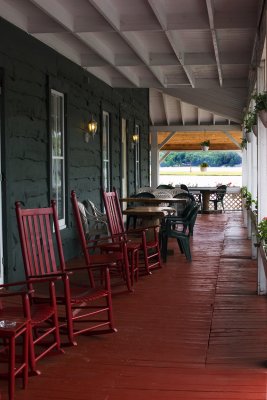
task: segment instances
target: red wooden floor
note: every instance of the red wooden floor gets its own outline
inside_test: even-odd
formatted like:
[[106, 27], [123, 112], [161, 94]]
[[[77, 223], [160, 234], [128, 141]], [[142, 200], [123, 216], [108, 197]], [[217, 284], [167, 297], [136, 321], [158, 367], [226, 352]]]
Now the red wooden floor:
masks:
[[[100, 336], [78, 337], [78, 347], [65, 348], [65, 355], [49, 357], [38, 363], [43, 375], [30, 378], [28, 389], [24, 392], [17, 381], [16, 400], [23, 400], [153, 400], [196, 400], [200, 399], [213, 400], [266, 400], [266, 369], [263, 362], [267, 359], [267, 309], [266, 298], [257, 296], [257, 279], [256, 262], [250, 259], [250, 243], [246, 238], [246, 230], [242, 226], [241, 214], [199, 215], [192, 243], [192, 263], [187, 262], [173, 242], [174, 255], [170, 255], [163, 269], [155, 271], [152, 276], [142, 276], [136, 285], [134, 294], [122, 293], [114, 296], [114, 312], [118, 333]], [[3, 392], [7, 387], [1, 382]]]

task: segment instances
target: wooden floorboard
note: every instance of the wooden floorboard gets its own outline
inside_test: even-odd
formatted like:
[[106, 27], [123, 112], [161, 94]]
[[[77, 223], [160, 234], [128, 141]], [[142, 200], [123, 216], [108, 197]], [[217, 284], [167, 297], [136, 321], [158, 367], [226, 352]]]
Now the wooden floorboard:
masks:
[[[162, 269], [153, 272], [152, 276], [142, 276], [137, 283], [133, 294], [123, 292], [113, 297], [115, 322], [118, 332], [114, 334], [78, 337], [78, 346], [65, 348], [65, 355], [47, 357], [38, 363], [43, 375], [30, 378], [27, 391], [22, 390], [17, 379], [16, 400], [23, 400], [181, 400], [266, 400], [266, 370], [264, 362], [267, 358], [267, 306], [265, 297], [257, 296], [257, 264], [249, 258], [248, 243], [241, 213], [226, 214], [199, 215], [191, 242], [192, 262], [188, 262], [180, 253], [176, 241], [170, 243], [175, 253], [169, 256]], [[6, 399], [6, 384], [1, 382], [3, 392]]]

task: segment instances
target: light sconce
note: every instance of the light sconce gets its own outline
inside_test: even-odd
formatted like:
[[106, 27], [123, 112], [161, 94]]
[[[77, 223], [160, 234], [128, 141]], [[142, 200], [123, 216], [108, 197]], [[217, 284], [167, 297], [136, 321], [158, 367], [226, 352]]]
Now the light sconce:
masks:
[[89, 141], [91, 136], [93, 139], [97, 131], [97, 123], [92, 116], [88, 124], [88, 131], [85, 131], [84, 134], [84, 140], [87, 144]]
[[138, 143], [139, 139], [139, 135], [135, 133], [135, 134], [132, 135], [131, 148], [134, 149], [135, 145]]

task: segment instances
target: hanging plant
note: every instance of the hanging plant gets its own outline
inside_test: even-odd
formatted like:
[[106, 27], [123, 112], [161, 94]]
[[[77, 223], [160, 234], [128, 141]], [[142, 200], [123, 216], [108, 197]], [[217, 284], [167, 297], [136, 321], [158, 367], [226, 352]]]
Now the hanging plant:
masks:
[[267, 240], [267, 217], [265, 217], [258, 223], [257, 228], [257, 237], [260, 242], [264, 241], [266, 244]]
[[208, 140], [201, 142], [200, 145], [203, 151], [208, 151], [210, 146], [210, 141]]
[[267, 127], [267, 92], [261, 92], [263, 93], [254, 94], [252, 97], [253, 100], [255, 100], [255, 105], [254, 110], [259, 116], [259, 117], [266, 129]]
[[253, 130], [254, 129], [252, 128], [257, 126], [257, 114], [255, 110], [253, 111], [249, 111], [245, 116], [243, 124], [244, 129], [246, 133], [246, 134], [250, 134]]
[[246, 138], [242, 138], [242, 140], [240, 144], [241, 149], [244, 150], [242, 149], [247, 149], [247, 144], [248, 142]]

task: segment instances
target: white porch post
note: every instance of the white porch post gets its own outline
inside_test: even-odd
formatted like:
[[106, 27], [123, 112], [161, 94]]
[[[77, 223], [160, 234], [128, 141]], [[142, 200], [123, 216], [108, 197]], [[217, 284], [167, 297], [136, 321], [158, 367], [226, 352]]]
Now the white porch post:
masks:
[[[248, 175], [247, 168], [247, 150], [243, 149], [242, 154], [242, 186], [247, 186], [247, 180], [248, 182], [247, 173]], [[243, 213], [244, 223], [245, 227], [247, 227], [247, 211], [244, 207], [243, 209]]]
[[[251, 143], [247, 143], [247, 187], [249, 192], [251, 192], [252, 180], [252, 145]], [[247, 224], [248, 238], [251, 238], [251, 221], [250, 212], [247, 212]]]
[[[251, 171], [251, 190], [253, 200], [258, 198], [257, 187], [257, 139], [255, 135], [253, 135], [253, 137], [251, 145], [251, 154], [252, 158]], [[256, 259], [257, 257], [257, 248], [253, 245], [256, 241], [255, 234], [255, 227], [253, 222], [251, 226], [251, 230], [252, 242], [251, 241], [252, 249], [252, 259]], [[253, 204], [253, 209], [255, 209], [255, 207]]]
[[[266, 129], [258, 117], [258, 221], [260, 221], [263, 217], [267, 216], [267, 187], [266, 183], [267, 169], [267, 134]], [[259, 253], [258, 258], [258, 294], [267, 294], [266, 276], [263, 262], [261, 257]], [[258, 92], [265, 91], [265, 63], [262, 63], [260, 68], [258, 68]]]
[[158, 140], [158, 132], [151, 131], [151, 186], [156, 188], [158, 186], [159, 182], [159, 159]]

